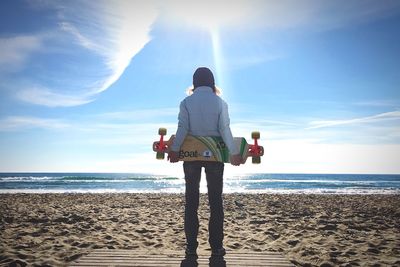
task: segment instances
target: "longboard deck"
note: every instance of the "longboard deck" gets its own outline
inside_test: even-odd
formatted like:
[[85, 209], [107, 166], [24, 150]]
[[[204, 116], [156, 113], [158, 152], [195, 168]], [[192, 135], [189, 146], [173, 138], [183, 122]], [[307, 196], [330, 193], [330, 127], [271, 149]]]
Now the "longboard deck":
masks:
[[[229, 151], [226, 145], [221, 137], [200, 137], [188, 135], [183, 143], [179, 152], [179, 160], [182, 161], [216, 161], [228, 163], [230, 162], [230, 156]], [[240, 152], [240, 154], [244, 160], [247, 158], [248, 144], [244, 137], [235, 137], [234, 141]]]
[[[222, 138], [223, 137], [209, 137], [188, 135], [181, 146], [178, 157], [179, 161], [215, 161], [229, 163], [230, 161], [230, 154], [228, 149]], [[258, 144], [257, 140], [261, 137], [259, 132], [252, 132], [252, 139], [254, 140], [254, 144], [249, 144], [244, 137], [234, 137], [234, 142], [238, 149], [239, 153], [242, 158], [242, 163], [245, 163], [248, 157], [252, 157], [252, 163], [259, 164], [261, 161], [260, 157], [264, 155], [264, 148]], [[165, 138], [167, 132], [166, 128], [159, 128], [159, 133], [160, 137], [159, 141], [153, 142], [153, 151], [157, 152], [156, 157], [158, 159], [164, 159], [167, 152], [168, 154], [170, 148], [176, 136], [172, 135], [167, 141]]]

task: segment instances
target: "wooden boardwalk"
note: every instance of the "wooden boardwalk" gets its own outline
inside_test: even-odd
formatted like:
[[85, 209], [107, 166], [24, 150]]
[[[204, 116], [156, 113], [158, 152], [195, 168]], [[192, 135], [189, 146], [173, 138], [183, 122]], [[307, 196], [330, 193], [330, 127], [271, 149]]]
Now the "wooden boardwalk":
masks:
[[183, 252], [161, 252], [157, 254], [152, 252], [128, 250], [110, 249], [97, 249], [99, 250], [94, 250], [89, 254], [80, 258], [69, 266], [72, 266], [124, 266], [161, 267], [175, 266], [190, 267], [203, 267], [207, 266], [222, 267], [226, 266], [233, 267], [238, 267], [242, 266], [251, 267], [266, 267], [270, 266], [279, 267], [292, 267], [295, 265], [292, 264], [280, 254], [275, 252], [243, 252], [227, 251], [227, 255], [223, 258], [211, 258], [209, 252], [200, 253], [198, 260], [192, 259], [192, 260], [184, 258]]

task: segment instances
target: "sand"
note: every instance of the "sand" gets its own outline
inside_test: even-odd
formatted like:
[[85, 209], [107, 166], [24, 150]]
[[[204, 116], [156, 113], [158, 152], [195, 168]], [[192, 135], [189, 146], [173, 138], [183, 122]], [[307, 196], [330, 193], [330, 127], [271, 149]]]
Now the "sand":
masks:
[[[225, 211], [225, 246], [228, 250], [241, 251], [279, 251], [297, 266], [400, 266], [400, 195], [313, 195], [230, 194], [224, 195]], [[96, 248], [144, 250], [160, 251], [165, 250], [183, 251], [185, 242], [183, 228], [184, 196], [178, 194], [0, 194], [0, 265], [10, 266], [38, 265], [63, 266]], [[206, 195], [202, 195], [199, 216], [201, 221], [199, 238], [200, 248], [205, 253], [209, 253], [207, 239], [208, 209]]]

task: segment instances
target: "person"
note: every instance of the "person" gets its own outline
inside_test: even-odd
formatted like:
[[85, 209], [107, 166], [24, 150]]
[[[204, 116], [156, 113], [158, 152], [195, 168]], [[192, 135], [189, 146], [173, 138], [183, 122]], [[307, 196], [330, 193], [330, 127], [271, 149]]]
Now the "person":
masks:
[[[179, 150], [185, 138], [188, 134], [195, 136], [221, 136], [229, 150], [231, 164], [237, 166], [242, 163], [242, 159], [234, 142], [230, 127], [230, 121], [227, 103], [217, 95], [218, 90], [215, 84], [214, 76], [211, 70], [205, 67], [200, 67], [193, 73], [193, 92], [180, 103], [180, 109], [178, 117], [178, 126], [175, 138], [168, 154], [168, 158], [171, 163], [179, 162]], [[184, 227], [186, 238], [186, 248], [185, 252], [186, 256], [197, 256], [197, 249], [198, 245], [197, 238], [199, 225], [198, 214], [197, 214], [199, 203], [199, 190], [202, 168], [205, 169], [207, 183], [209, 204], [210, 208], [209, 231], [209, 242], [212, 252], [212, 256], [224, 256], [226, 252], [223, 246], [223, 227], [224, 217], [222, 193], [223, 189], [223, 181], [224, 163], [220, 162], [204, 161], [185, 161], [183, 164], [185, 179], [185, 206]]]

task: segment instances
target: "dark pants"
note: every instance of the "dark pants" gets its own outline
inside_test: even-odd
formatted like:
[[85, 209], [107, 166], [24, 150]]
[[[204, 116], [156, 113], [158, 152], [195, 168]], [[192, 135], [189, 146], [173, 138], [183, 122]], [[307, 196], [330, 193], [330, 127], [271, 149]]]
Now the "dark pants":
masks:
[[197, 238], [199, 225], [198, 214], [197, 214], [199, 203], [199, 190], [202, 166], [205, 170], [208, 190], [208, 196], [210, 209], [209, 232], [209, 242], [212, 249], [218, 249], [222, 247], [223, 243], [223, 227], [224, 217], [222, 193], [223, 189], [223, 179], [224, 163], [219, 162], [195, 161], [193, 162], [183, 162], [186, 185], [185, 200], [186, 198], [185, 211], [185, 216], [184, 227], [186, 236], [187, 246], [190, 249], [196, 249], [198, 245]]

